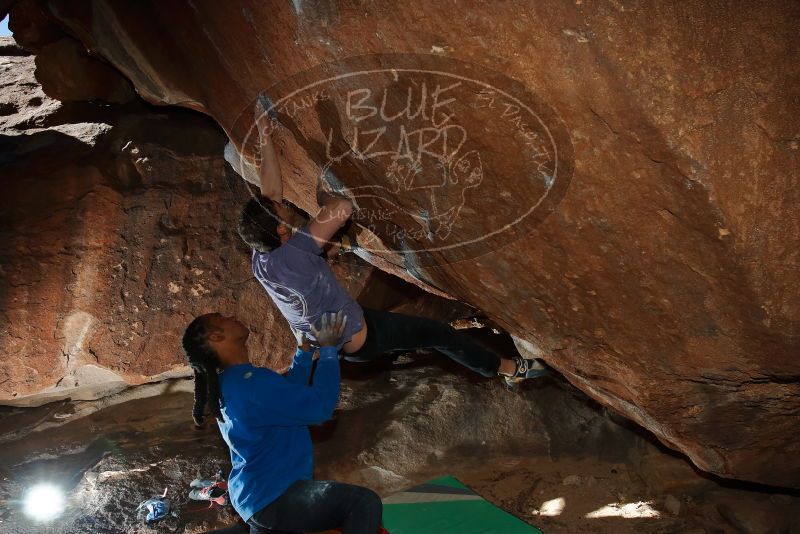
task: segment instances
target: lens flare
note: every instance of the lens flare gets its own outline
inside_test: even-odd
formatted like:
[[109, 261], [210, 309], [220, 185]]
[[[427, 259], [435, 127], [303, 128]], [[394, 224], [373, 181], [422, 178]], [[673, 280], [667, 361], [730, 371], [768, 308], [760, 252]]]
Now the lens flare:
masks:
[[62, 491], [54, 485], [48, 484], [40, 484], [30, 488], [26, 493], [24, 499], [24, 513], [35, 520], [44, 521], [50, 520], [61, 514], [65, 506], [65, 499]]

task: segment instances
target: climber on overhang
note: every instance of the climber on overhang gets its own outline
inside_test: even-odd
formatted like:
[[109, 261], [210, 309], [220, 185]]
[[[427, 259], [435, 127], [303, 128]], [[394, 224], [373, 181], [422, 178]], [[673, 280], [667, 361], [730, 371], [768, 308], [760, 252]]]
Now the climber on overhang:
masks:
[[336, 347], [346, 327], [347, 319], [342, 312], [322, 316], [319, 329], [310, 327], [321, 348], [311, 384], [313, 354], [307, 341], [301, 341], [289, 370], [284, 377], [269, 369], [252, 366], [246, 344], [250, 330], [234, 318], [212, 313], [195, 318], [186, 328], [182, 343], [187, 358], [195, 373], [195, 402], [192, 414], [196, 425], [202, 425], [207, 404], [215, 417], [222, 435], [229, 448], [232, 468], [228, 482], [228, 491], [235, 510], [250, 527], [251, 534], [273, 532], [317, 532], [338, 528], [345, 534], [377, 534], [381, 523], [382, 503], [377, 494], [366, 488], [337, 482], [313, 480], [313, 451], [308, 425], [319, 424], [330, 419], [338, 401], [340, 386], [340, 370]]
[[[326, 196], [319, 212], [305, 225], [303, 216], [286, 204], [263, 197], [251, 199], [242, 211], [238, 228], [240, 236], [252, 249], [252, 271], [289, 323], [296, 336], [304, 335], [315, 341], [309, 326], [327, 312], [342, 311], [348, 319], [348, 324], [339, 346], [348, 362], [369, 362], [389, 357], [391, 352], [421, 349], [436, 349], [457, 362], [486, 377], [503, 376], [510, 386], [524, 379], [542, 376], [547, 372], [545, 367], [535, 360], [516, 355], [512, 358], [503, 358], [447, 324], [425, 318], [364, 308], [359, 305], [338, 282], [322, 254], [322, 248], [347, 222], [353, 212], [353, 204], [346, 197]], [[276, 153], [269, 134], [269, 119], [260, 102], [256, 117], [260, 137], [261, 155], [259, 169], [262, 191], [266, 190], [265, 184], [281, 183], [282, 179]]]

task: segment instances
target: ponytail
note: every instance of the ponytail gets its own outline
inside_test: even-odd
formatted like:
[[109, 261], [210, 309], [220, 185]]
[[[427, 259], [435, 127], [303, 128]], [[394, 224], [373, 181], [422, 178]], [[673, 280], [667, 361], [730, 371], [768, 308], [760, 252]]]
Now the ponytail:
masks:
[[205, 372], [199, 370], [195, 367], [194, 372], [194, 402], [192, 411], [192, 415], [195, 425], [199, 427], [202, 426], [204, 418], [204, 411], [207, 400], [207, 382]]
[[219, 421], [224, 420], [221, 410], [221, 399], [219, 387], [218, 373], [216, 368], [207, 374], [207, 387], [209, 403], [212, 415]]
[[220, 421], [224, 418], [221, 412], [221, 401], [218, 378], [219, 362], [215, 352], [207, 343], [207, 336], [208, 332], [205, 315], [196, 318], [190, 323], [185, 332], [182, 341], [183, 349], [187, 359], [194, 372], [194, 403], [192, 411], [192, 417], [196, 426], [202, 426], [204, 420], [206, 404], [209, 405], [212, 414]]

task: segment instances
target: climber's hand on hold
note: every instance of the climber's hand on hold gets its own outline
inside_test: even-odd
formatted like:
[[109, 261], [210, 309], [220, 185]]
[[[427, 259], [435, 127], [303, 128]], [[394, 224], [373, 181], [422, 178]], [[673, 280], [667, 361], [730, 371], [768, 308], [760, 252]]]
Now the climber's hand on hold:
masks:
[[261, 113], [256, 119], [255, 122], [259, 136], [260, 146], [262, 147], [270, 137], [270, 136], [275, 130], [275, 124], [265, 113]]

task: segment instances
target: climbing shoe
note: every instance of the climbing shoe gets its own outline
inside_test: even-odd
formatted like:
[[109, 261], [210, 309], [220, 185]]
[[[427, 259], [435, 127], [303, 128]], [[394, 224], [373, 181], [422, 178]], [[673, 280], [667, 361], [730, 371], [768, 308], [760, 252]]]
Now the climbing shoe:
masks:
[[144, 502], [143, 507], [147, 512], [145, 520], [147, 524], [156, 522], [166, 517], [169, 511], [169, 503], [165, 500], [161, 498], [154, 498]]
[[514, 359], [516, 366], [516, 370], [514, 376], [504, 376], [507, 387], [511, 388], [515, 387], [520, 383], [526, 379], [543, 377], [549, 374], [549, 370], [536, 359], [527, 359], [515, 355]]
[[145, 522], [149, 524], [154, 523], [163, 519], [170, 513], [170, 503], [166, 498], [167, 492], [167, 488], [166, 488], [161, 496], [154, 497], [140, 503], [137, 509], [137, 514], [146, 514], [145, 518]]
[[205, 500], [210, 501], [210, 505], [216, 504], [222, 506], [228, 504], [227, 482], [221, 478], [220, 473], [213, 479], [195, 479], [190, 484], [191, 490], [188, 497], [193, 500]]

